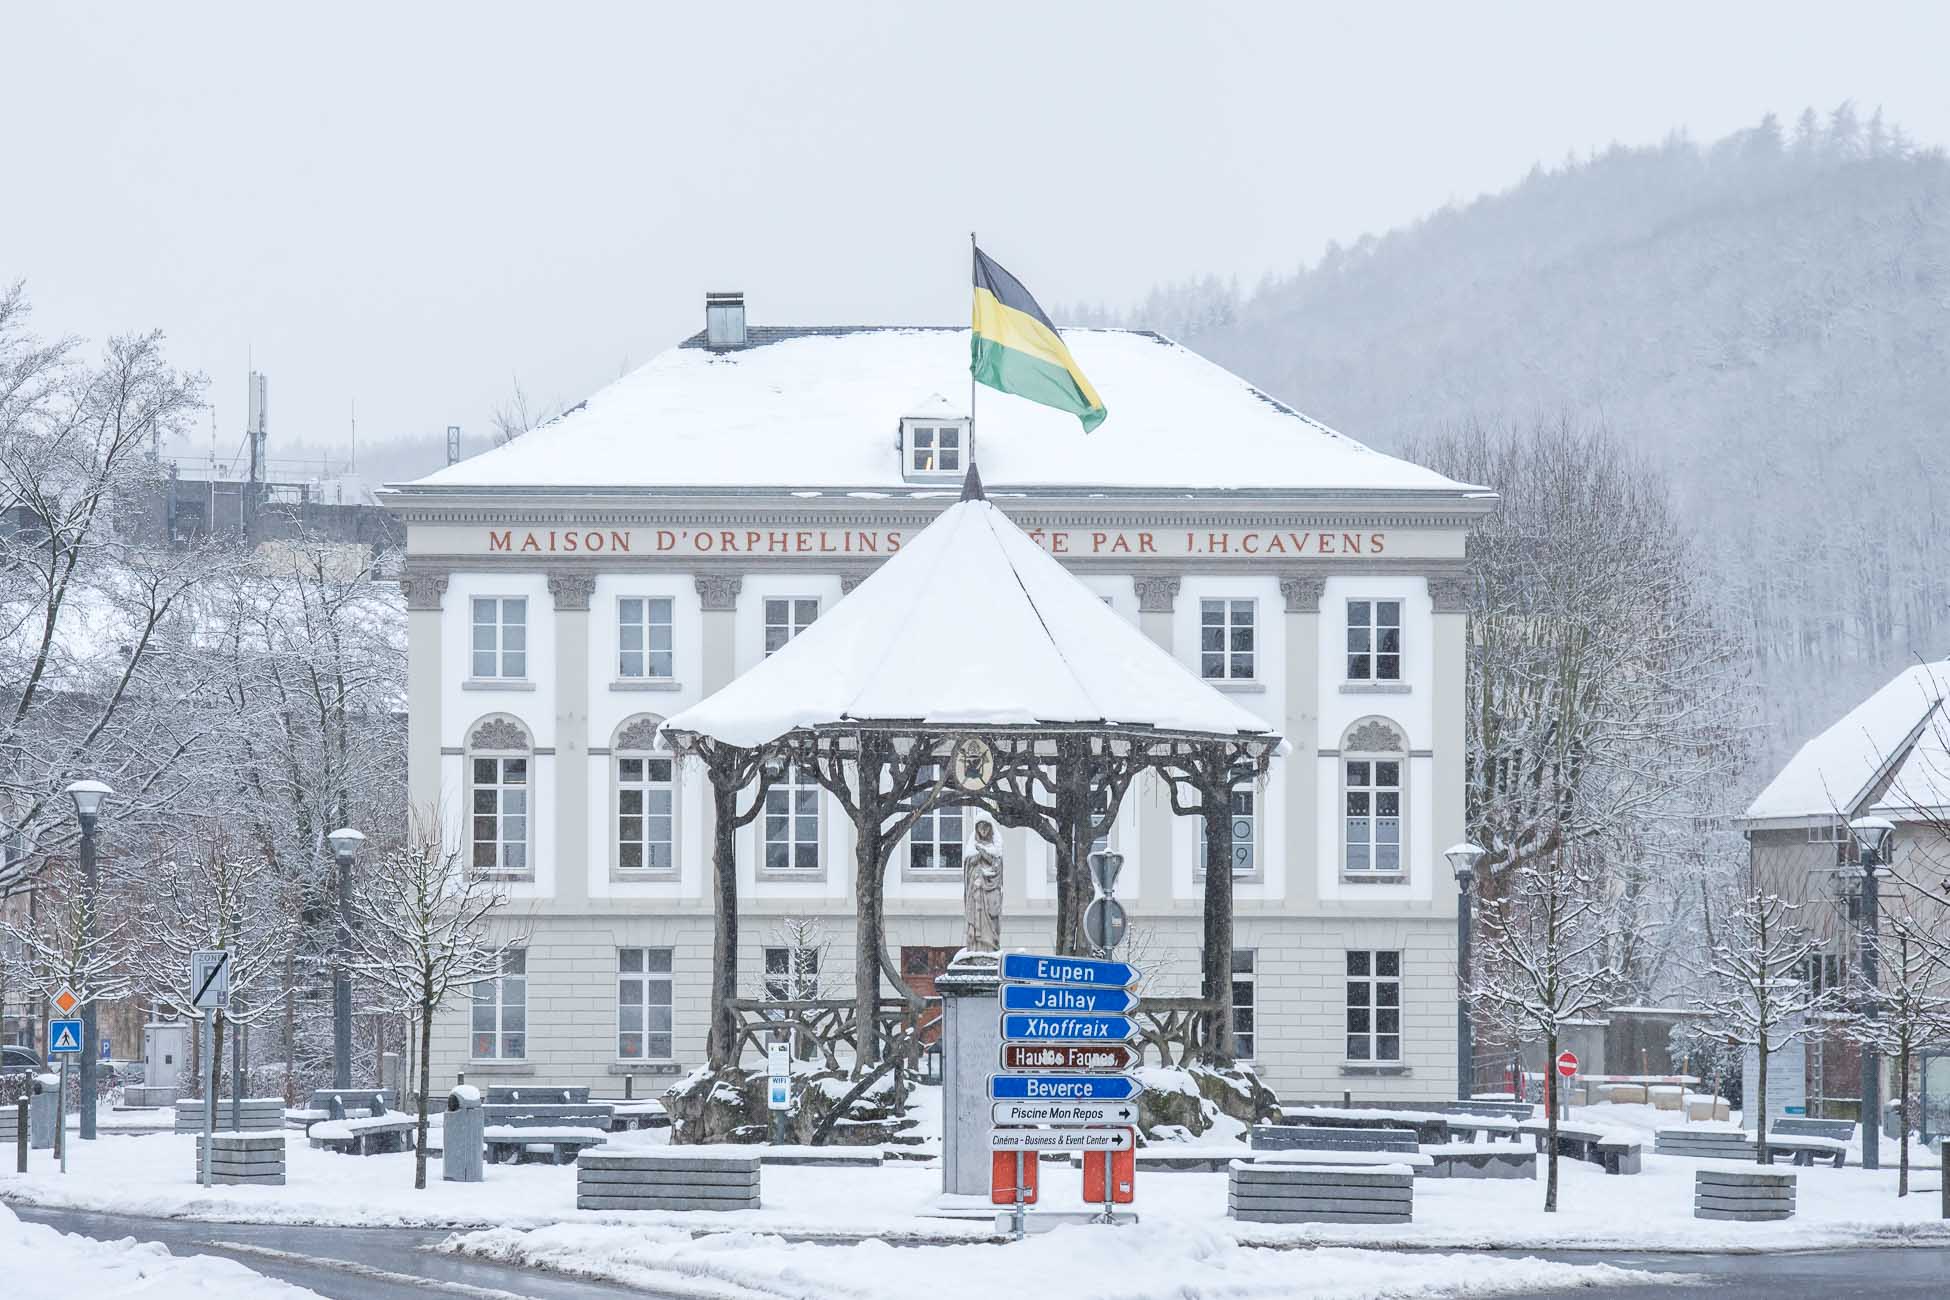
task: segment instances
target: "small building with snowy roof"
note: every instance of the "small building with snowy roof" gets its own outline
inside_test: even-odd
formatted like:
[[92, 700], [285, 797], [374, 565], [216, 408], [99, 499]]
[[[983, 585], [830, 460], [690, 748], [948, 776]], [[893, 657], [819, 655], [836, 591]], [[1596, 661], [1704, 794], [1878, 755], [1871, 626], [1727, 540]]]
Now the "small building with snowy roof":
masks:
[[[975, 461], [990, 503], [1127, 625], [1287, 743], [1267, 775], [1234, 792], [1234, 1031], [1242, 1053], [1284, 1097], [1455, 1096], [1455, 884], [1440, 849], [1463, 837], [1465, 536], [1496, 496], [1370, 448], [1307, 417], [1166, 337], [1127, 330], [1064, 330], [1063, 337], [1110, 412], [1089, 435], [1073, 416], [985, 389], [971, 412], [967, 327], [772, 327], [746, 324], [742, 299], [714, 294], [709, 326], [530, 434], [380, 495], [405, 525], [411, 663], [410, 790], [415, 810], [435, 809], [472, 868], [504, 883], [527, 948], [436, 1030], [434, 1070], [619, 1092], [621, 1076], [683, 1074], [704, 1060], [712, 927], [710, 799], [661, 737], [663, 721], [713, 695], [840, 606], [853, 589], [955, 502]], [[852, 827], [812, 782], [782, 779], [737, 836], [741, 970], [752, 973], [745, 997], [849, 996], [852, 986]], [[1197, 995], [1202, 890], [1199, 826], [1140, 778], [1101, 842], [1126, 858], [1118, 893], [1133, 918], [1126, 956], [1144, 966], [1151, 995]], [[962, 942], [962, 865], [971, 819], [946, 806], [920, 819], [886, 873], [887, 957], [922, 996]], [[1005, 947], [1047, 946], [1056, 897], [1051, 846], [1021, 830], [1005, 831]], [[966, 592], [967, 638], [905, 645], [900, 626], [850, 631], [889, 672], [967, 674], [982, 659], [989, 614], [978, 592]], [[1116, 667], [1071, 664], [1084, 687]]]

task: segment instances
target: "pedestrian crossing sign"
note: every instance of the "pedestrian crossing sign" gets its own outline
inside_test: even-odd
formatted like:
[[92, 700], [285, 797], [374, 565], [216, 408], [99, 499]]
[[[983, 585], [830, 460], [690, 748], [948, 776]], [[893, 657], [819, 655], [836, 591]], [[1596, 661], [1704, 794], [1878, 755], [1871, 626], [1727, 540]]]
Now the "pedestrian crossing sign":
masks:
[[82, 1022], [78, 1020], [52, 1020], [49, 1027], [49, 1055], [78, 1054], [82, 1049]]

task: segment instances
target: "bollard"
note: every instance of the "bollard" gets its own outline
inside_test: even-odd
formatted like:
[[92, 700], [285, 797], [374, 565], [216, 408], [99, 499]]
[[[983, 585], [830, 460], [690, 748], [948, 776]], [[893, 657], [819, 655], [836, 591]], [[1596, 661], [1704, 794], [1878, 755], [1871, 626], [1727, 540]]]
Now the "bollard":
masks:
[[50, 1150], [55, 1148], [61, 1114], [58, 1076], [40, 1075], [35, 1077], [31, 1090], [30, 1115], [30, 1146], [35, 1149]]
[[24, 1096], [17, 1101], [17, 1134], [16, 1138], [17, 1172], [25, 1174], [28, 1169], [29, 1129], [29, 1100]]
[[442, 1137], [444, 1181], [479, 1182], [484, 1180], [484, 1113], [481, 1094], [478, 1088], [463, 1084], [449, 1092]]

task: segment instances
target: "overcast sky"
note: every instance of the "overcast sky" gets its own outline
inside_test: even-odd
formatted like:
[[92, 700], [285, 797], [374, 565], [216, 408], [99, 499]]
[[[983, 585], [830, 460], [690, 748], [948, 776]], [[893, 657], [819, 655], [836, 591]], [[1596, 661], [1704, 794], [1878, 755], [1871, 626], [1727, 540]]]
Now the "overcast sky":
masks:
[[573, 401], [700, 326], [706, 288], [744, 289], [755, 323], [960, 321], [967, 316], [969, 229], [1045, 303], [1132, 300], [1156, 282], [1211, 271], [1251, 280], [1343, 242], [1515, 182], [1531, 164], [1686, 128], [1699, 139], [1852, 97], [1930, 143], [1950, 141], [1941, 56], [1950, 46], [1950, 6], [1695, 3], [1406, 5], [962, 4], [415, 4], [298, 6], [41, 5], [6, 4], [0, 107], [9, 129], [0, 215], [0, 280], [26, 277], [41, 330], [92, 337], [141, 326], [166, 329], [178, 363], [209, 373], [223, 454], [237, 446], [248, 358], [271, 376], [272, 439], [344, 442], [355, 399], [361, 441], [460, 425], [479, 435], [517, 376], [536, 399]]

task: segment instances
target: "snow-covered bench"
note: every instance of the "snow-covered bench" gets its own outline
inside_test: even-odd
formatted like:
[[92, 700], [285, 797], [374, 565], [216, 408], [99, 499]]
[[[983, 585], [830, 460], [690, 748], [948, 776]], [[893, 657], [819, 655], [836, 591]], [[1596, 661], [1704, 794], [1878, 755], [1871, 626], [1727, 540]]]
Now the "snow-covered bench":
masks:
[[583, 1152], [577, 1159], [577, 1208], [599, 1210], [685, 1210], [730, 1211], [760, 1208], [760, 1148], [686, 1147], [646, 1147], [625, 1152]]
[[[1643, 1145], [1627, 1134], [1561, 1123], [1557, 1127], [1557, 1152], [1559, 1156], [1600, 1165], [1608, 1174], [1631, 1175], [1641, 1172]], [[1519, 1125], [1522, 1132], [1533, 1135], [1537, 1152], [1545, 1153], [1549, 1139], [1549, 1119], [1532, 1119]]]
[[[1705, 1159], [1720, 1159], [1756, 1163], [1757, 1151], [1755, 1137], [1738, 1128], [1689, 1127], [1658, 1130], [1655, 1134], [1655, 1154]], [[1778, 1135], [1769, 1130], [1767, 1163], [1784, 1154], [1796, 1165], [1809, 1167], [1818, 1161], [1832, 1163], [1835, 1168], [1845, 1167], [1847, 1150], [1846, 1143], [1831, 1138], [1794, 1135]]]
[[1228, 1173], [1228, 1215], [1236, 1219], [1265, 1222], [1403, 1223], [1412, 1220], [1414, 1172], [1405, 1165], [1378, 1165], [1355, 1168], [1336, 1164], [1298, 1164], [1255, 1160], [1231, 1162]]
[[1421, 1153], [1433, 1162], [1426, 1176], [1438, 1178], [1458, 1178], [1530, 1179], [1535, 1177], [1538, 1152], [1519, 1143], [1486, 1141], [1470, 1143], [1458, 1142], [1425, 1147]]
[[1742, 1221], [1777, 1221], [1792, 1217], [1795, 1211], [1796, 1175], [1754, 1172], [1700, 1169], [1695, 1174], [1694, 1216], [1703, 1219]]
[[397, 1152], [410, 1149], [417, 1124], [416, 1116], [390, 1110], [382, 1115], [358, 1115], [342, 1119], [328, 1119], [311, 1122], [306, 1131], [310, 1146], [315, 1149], [362, 1156]]
[[1812, 1118], [1785, 1117], [1772, 1120], [1769, 1125], [1770, 1140], [1776, 1135], [1787, 1137], [1818, 1137], [1845, 1143], [1852, 1141], [1857, 1133], [1855, 1121]]
[[[240, 1119], [238, 1124], [232, 1124], [233, 1098], [218, 1098], [216, 1124], [218, 1131], [234, 1131], [257, 1132], [281, 1130], [285, 1125], [283, 1099], [275, 1097], [242, 1099], [239, 1109]], [[174, 1105], [174, 1131], [178, 1133], [201, 1133], [205, 1130], [206, 1102], [201, 1099], [178, 1099]]]
[[1382, 1107], [1340, 1107], [1302, 1104], [1282, 1106], [1281, 1113], [1283, 1124], [1405, 1130], [1412, 1131], [1418, 1143], [1427, 1144], [1447, 1142], [1452, 1135], [1452, 1122], [1459, 1117], [1430, 1110]]
[[569, 1164], [585, 1149], [607, 1143], [607, 1132], [585, 1126], [565, 1126], [496, 1124], [485, 1126], [483, 1132], [485, 1163], [521, 1162], [523, 1155], [534, 1154], [547, 1155], [554, 1164]]
[[1418, 1146], [1416, 1132], [1406, 1128], [1350, 1127], [1287, 1123], [1283, 1124], [1255, 1124], [1250, 1131], [1250, 1145], [1254, 1151], [1303, 1150], [1332, 1150], [1380, 1153], [1414, 1153]]
[[662, 1102], [654, 1099], [627, 1099], [611, 1101], [612, 1111], [612, 1131], [622, 1131], [670, 1127], [671, 1120]]

